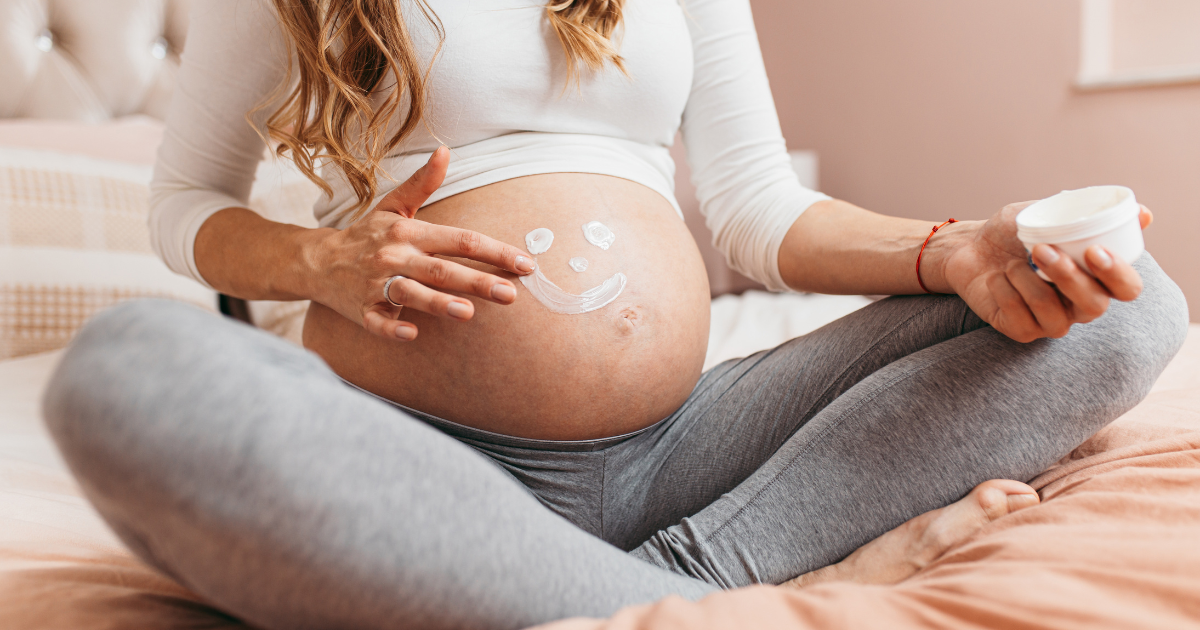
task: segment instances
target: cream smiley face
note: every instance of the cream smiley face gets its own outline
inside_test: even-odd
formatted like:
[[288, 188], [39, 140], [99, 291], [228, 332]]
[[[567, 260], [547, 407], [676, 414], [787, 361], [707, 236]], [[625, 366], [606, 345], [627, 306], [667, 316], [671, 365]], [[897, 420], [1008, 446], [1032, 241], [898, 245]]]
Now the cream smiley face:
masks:
[[[521, 282], [543, 305], [555, 312], [567, 314], [581, 314], [602, 308], [616, 299], [625, 288], [628, 280], [623, 273], [618, 272], [600, 284], [579, 294], [568, 293], [549, 280], [542, 272], [540, 266], [531, 274], [520, 277]], [[615, 236], [609, 228], [598, 222], [593, 221], [583, 226], [584, 235], [588, 242], [606, 251], [615, 240]], [[526, 235], [526, 245], [531, 254], [537, 255], [548, 251], [554, 239], [553, 233], [547, 228], [537, 228]], [[582, 257], [573, 257], [567, 263], [573, 270], [581, 273], [588, 268], [588, 260]]]

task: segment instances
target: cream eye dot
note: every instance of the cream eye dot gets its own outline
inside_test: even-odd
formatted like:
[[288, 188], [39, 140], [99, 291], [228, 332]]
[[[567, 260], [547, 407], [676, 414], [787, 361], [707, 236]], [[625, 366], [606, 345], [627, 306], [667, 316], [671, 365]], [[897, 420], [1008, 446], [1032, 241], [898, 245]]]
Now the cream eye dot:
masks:
[[542, 254], [549, 250], [554, 239], [554, 235], [551, 230], [544, 228], [538, 228], [528, 233], [525, 238], [527, 249], [531, 254], [536, 255]]
[[597, 221], [592, 221], [582, 226], [585, 238], [590, 243], [606, 251], [615, 240], [615, 234], [605, 225]]

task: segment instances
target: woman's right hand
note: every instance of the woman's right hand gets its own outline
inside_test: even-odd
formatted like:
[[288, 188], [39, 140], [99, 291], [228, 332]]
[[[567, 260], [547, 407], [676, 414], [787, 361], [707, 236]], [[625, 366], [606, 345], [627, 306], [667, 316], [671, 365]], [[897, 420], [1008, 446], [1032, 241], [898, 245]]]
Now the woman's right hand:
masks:
[[368, 332], [390, 339], [411, 340], [417, 337], [417, 326], [398, 318], [402, 310], [386, 301], [383, 289], [391, 276], [403, 276], [388, 287], [390, 300], [409, 308], [457, 321], [470, 321], [475, 309], [470, 301], [443, 291], [473, 295], [502, 305], [511, 304], [517, 297], [513, 283], [494, 274], [480, 271], [434, 255], [450, 256], [478, 261], [521, 276], [536, 268], [531, 257], [522, 250], [473, 231], [429, 223], [413, 218], [423, 203], [442, 184], [449, 160], [449, 150], [444, 146], [435, 151], [427, 163], [380, 202], [373, 210], [345, 230], [321, 230], [311, 250], [311, 260], [317, 274], [314, 300], [361, 324]]

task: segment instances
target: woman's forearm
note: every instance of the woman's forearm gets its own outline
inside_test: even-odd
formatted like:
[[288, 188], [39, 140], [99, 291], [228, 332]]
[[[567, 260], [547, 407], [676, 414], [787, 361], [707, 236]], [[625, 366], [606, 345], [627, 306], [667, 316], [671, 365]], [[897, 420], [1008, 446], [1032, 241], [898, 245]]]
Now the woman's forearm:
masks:
[[[835, 294], [910, 294], [923, 293], [916, 278], [915, 263], [922, 244], [930, 234], [933, 222], [884, 216], [838, 200], [817, 202], [797, 219], [784, 238], [779, 255], [779, 266], [783, 279], [795, 290]], [[930, 240], [922, 259], [921, 277], [930, 291], [952, 293], [945, 279], [944, 264], [949, 253], [978, 230], [983, 222], [961, 222], [945, 226]]]
[[204, 279], [218, 291], [234, 297], [257, 300], [286, 300], [309, 299], [316, 297], [317, 262], [314, 255], [317, 241], [332, 228], [312, 229], [270, 221], [245, 208], [228, 208], [211, 216], [198, 231], [194, 246], [194, 254], [197, 267]]

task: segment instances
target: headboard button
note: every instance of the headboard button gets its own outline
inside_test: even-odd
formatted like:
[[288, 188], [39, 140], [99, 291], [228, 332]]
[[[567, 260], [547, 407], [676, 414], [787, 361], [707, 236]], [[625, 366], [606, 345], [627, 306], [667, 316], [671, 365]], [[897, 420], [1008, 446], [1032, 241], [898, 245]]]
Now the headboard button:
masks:
[[45, 29], [40, 32], [36, 38], [35, 43], [36, 48], [42, 52], [49, 52], [53, 47], [54, 43], [54, 39], [53, 35], [49, 29]]
[[168, 51], [168, 42], [164, 37], [160, 36], [153, 43], [150, 50], [151, 56], [157, 60], [161, 60], [165, 59]]

